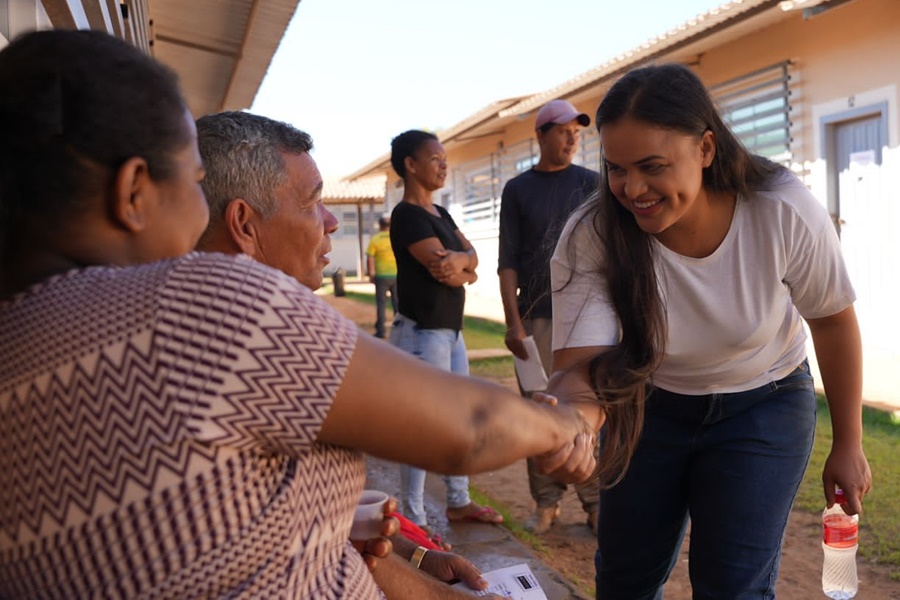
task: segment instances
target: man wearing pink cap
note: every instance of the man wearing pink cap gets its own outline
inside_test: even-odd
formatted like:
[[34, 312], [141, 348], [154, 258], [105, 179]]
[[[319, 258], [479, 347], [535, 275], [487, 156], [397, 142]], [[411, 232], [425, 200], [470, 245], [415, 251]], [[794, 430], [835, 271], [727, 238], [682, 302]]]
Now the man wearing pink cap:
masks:
[[[524, 359], [528, 356], [522, 340], [533, 335], [545, 373], [550, 374], [552, 361], [551, 334], [552, 325], [549, 262], [562, 228], [570, 214], [598, 188], [599, 173], [571, 163], [578, 149], [581, 128], [590, 125], [590, 118], [565, 100], [551, 100], [537, 112], [535, 127], [540, 156], [536, 165], [508, 181], [503, 190], [500, 216], [498, 273], [507, 328], [506, 345], [515, 356]], [[536, 533], [544, 533], [560, 513], [559, 501], [568, 486], [538, 472], [530, 459], [528, 465], [529, 487], [537, 507], [529, 528]], [[575, 486], [587, 516], [588, 525], [596, 532], [599, 489], [596, 479]], [[519, 390], [526, 396], [537, 390], [523, 390]]]

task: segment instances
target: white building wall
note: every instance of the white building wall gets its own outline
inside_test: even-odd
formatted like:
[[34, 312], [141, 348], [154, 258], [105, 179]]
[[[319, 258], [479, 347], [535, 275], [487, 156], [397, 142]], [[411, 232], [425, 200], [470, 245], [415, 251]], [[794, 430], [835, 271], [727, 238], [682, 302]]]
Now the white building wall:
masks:
[[40, 0], [0, 0], [0, 12], [5, 12], [6, 20], [0, 19], [0, 23], [5, 23], [7, 29], [1, 32], [3, 36], [3, 47], [11, 39], [25, 32], [37, 29], [48, 29], [52, 27], [50, 20]]

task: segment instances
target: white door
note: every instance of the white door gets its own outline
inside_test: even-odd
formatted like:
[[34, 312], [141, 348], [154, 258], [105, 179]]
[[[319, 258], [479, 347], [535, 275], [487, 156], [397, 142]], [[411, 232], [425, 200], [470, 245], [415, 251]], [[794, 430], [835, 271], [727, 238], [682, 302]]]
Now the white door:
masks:
[[897, 151], [886, 149], [884, 114], [880, 113], [834, 123], [828, 140], [831, 144], [829, 174], [833, 192], [829, 194], [829, 208], [840, 235], [845, 257], [858, 298], [856, 306], [866, 346], [888, 349], [895, 346], [900, 323], [895, 306], [897, 287], [896, 266], [900, 251], [900, 241], [897, 236], [900, 216], [896, 200], [891, 193], [895, 177], [891, 173], [896, 169]]

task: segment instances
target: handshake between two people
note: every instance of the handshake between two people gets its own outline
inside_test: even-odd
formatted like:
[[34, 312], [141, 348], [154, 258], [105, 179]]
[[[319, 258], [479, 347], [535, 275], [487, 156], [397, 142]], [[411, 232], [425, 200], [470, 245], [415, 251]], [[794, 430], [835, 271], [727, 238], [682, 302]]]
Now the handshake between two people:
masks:
[[596, 463], [594, 449], [596, 434], [602, 424], [602, 415], [595, 404], [588, 409], [589, 405], [565, 402], [561, 404], [555, 395], [544, 392], [535, 392], [532, 396], [533, 401], [564, 411], [574, 420], [577, 433], [555, 450], [536, 456], [532, 456], [532, 460], [539, 471], [562, 483], [575, 484], [584, 482], [594, 474]]

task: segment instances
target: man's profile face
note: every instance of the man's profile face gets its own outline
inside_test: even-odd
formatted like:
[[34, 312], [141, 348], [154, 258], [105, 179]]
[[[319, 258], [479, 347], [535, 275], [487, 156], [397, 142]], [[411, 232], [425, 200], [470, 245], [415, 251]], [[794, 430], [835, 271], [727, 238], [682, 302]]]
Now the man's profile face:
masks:
[[323, 271], [330, 261], [326, 255], [331, 251], [330, 234], [337, 230], [338, 223], [335, 217], [324, 205], [321, 197], [323, 182], [317, 166], [309, 154], [282, 153], [288, 180], [272, 192], [275, 202], [275, 212], [268, 218], [258, 222], [259, 236], [259, 255], [257, 259], [294, 277], [305, 286], [314, 290], [321, 286], [323, 279]]
[[541, 153], [541, 158], [553, 165], [560, 167], [566, 167], [570, 165], [578, 149], [580, 132], [582, 128], [576, 118], [566, 124], [555, 124], [548, 130], [544, 132], [538, 130], [536, 134]]

